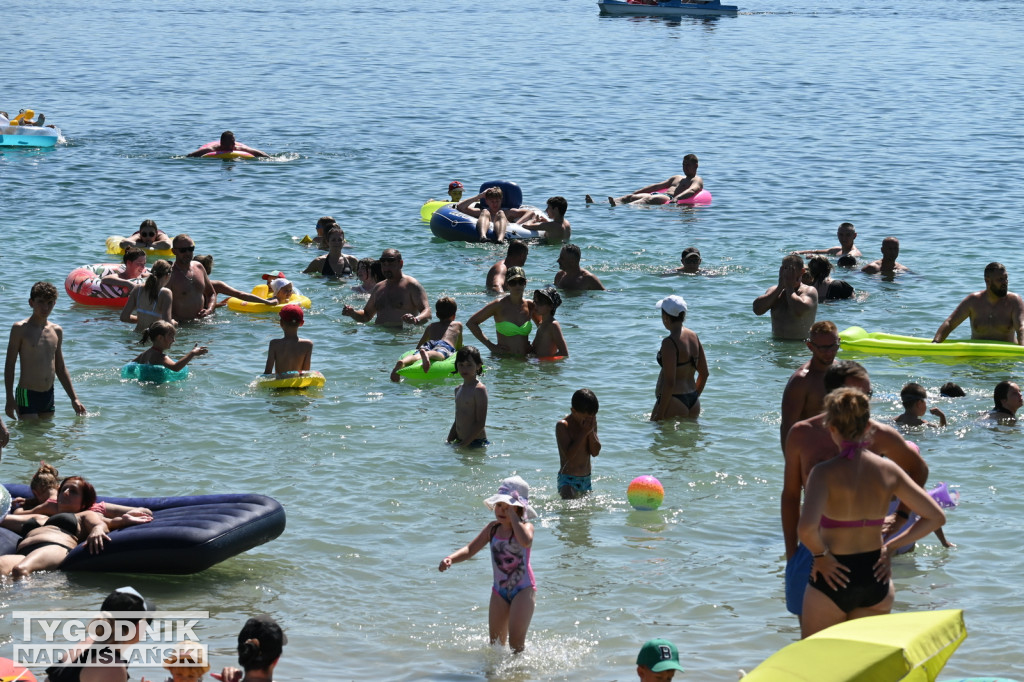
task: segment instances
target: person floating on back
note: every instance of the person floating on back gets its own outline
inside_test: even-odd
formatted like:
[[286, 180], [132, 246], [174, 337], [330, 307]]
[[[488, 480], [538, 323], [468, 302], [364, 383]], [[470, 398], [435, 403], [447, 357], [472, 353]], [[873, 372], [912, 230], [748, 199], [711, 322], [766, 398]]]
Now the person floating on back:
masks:
[[[683, 174], [671, 176], [666, 180], [643, 187], [632, 193], [617, 198], [608, 197], [609, 204], [613, 206], [629, 203], [650, 204], [667, 204], [694, 197], [703, 190], [703, 180], [697, 173], [699, 161], [695, 154], [687, 154], [682, 162]], [[585, 199], [587, 204], [595, 202], [588, 194]]]

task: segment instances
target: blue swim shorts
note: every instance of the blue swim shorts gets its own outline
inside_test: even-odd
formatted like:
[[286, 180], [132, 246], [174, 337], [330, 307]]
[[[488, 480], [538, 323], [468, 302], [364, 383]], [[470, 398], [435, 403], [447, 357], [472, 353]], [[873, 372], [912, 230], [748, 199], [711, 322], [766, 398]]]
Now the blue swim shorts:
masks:
[[559, 473], [557, 479], [557, 486], [559, 490], [565, 486], [570, 486], [576, 491], [582, 493], [588, 492], [592, 490], [591, 479], [591, 475], [581, 476], [575, 476]]
[[808, 549], [803, 544], [799, 544], [792, 557], [787, 562], [785, 572], [785, 582], [786, 606], [788, 611], [798, 616], [802, 614], [804, 594], [810, 580], [810, 576], [813, 563], [813, 557]]
[[443, 340], [434, 340], [427, 343], [420, 347], [427, 351], [435, 351], [439, 353], [446, 359], [457, 350], [449, 343]]

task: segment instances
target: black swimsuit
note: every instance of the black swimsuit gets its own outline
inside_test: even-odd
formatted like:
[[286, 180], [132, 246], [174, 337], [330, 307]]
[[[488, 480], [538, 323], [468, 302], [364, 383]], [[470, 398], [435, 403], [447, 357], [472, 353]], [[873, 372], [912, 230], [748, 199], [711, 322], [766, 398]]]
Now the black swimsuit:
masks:
[[[22, 526], [23, 538], [31, 531], [44, 526], [50, 526], [55, 527], [75, 539], [77, 544], [80, 530], [79, 522], [76, 514], [65, 512], [51, 516], [45, 523], [41, 524], [35, 519], [28, 520]], [[15, 553], [25, 556], [38, 549], [50, 546], [59, 546], [70, 552], [69, 548], [60, 542], [50, 541], [43, 541], [24, 546], [20, 542]]]
[[348, 262], [343, 256], [342, 261], [345, 266], [341, 273], [337, 273], [330, 264], [329, 257], [325, 257], [324, 265], [321, 271], [322, 276], [329, 277], [333, 277], [352, 276], [352, 270], [350, 266], [348, 266]]
[[[696, 390], [688, 393], [676, 394], [672, 396], [679, 400], [688, 408], [692, 408], [700, 397]], [[680, 350], [679, 345], [673, 337], [669, 337], [676, 349], [677, 353], [677, 367], [692, 364], [695, 370], [697, 365], [696, 359], [692, 355], [688, 360], [681, 362], [678, 361], [680, 354]], [[658, 364], [662, 367], [662, 353], [659, 348], [656, 358]], [[656, 398], [660, 401], [660, 393]]]

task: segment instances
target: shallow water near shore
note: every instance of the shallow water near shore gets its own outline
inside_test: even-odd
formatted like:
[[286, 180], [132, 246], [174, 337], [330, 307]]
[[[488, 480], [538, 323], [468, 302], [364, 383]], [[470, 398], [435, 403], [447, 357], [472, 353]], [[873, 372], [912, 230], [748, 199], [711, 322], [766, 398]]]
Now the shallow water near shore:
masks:
[[[0, 150], [0, 326], [25, 318], [30, 283], [45, 278], [62, 289], [52, 319], [65, 329], [65, 358], [89, 416], [77, 419], [58, 386], [57, 417], [47, 424], [12, 423], [0, 480], [26, 482], [41, 458], [92, 481], [102, 494], [138, 496], [258, 491], [285, 505], [289, 524], [281, 538], [195, 576], [99, 576], [50, 573], [0, 587], [0, 655], [10, 655], [12, 610], [96, 608], [109, 589], [130, 583], [164, 609], [210, 609], [212, 619], [197, 630], [218, 668], [234, 661], [234, 639], [246, 616], [268, 611], [290, 635], [278, 672], [281, 679], [633, 680], [639, 644], [659, 635], [678, 643], [687, 679], [729, 681], [798, 637], [798, 622], [784, 610], [779, 499], [782, 483], [778, 405], [787, 378], [808, 356], [804, 344], [771, 340], [769, 319], [753, 316], [750, 302], [776, 281], [780, 257], [791, 249], [833, 246], [839, 222], [854, 222], [861, 250], [875, 258], [884, 236], [901, 238], [900, 260], [914, 271], [891, 282], [844, 271], [858, 297], [820, 306], [819, 320], [929, 337], [962, 296], [981, 287], [984, 264], [1000, 259], [1020, 291], [1021, 105], [1006, 76], [1018, 65], [1024, 8], [996, 0], [880, 4], [813, 1], [792, 9], [756, 2], [734, 17], [678, 20], [600, 17], [593, 2], [486, 4], [225, 3], [119, 7], [87, 1], [21, 8], [5, 22], [20, 75], [4, 89], [0, 109], [35, 108], [61, 128], [68, 143], [50, 151]], [[365, 301], [351, 287], [298, 274], [316, 254], [297, 243], [322, 214], [336, 217], [359, 258], [394, 246], [431, 298], [453, 295], [463, 321], [485, 304], [484, 275], [504, 247], [435, 241], [418, 207], [458, 178], [470, 189], [497, 178], [517, 181], [533, 206], [563, 194], [584, 261], [609, 291], [566, 296], [558, 312], [572, 356], [556, 364], [484, 356], [490, 401], [487, 450], [455, 450], [443, 443], [453, 416], [452, 384], [394, 385], [387, 378], [395, 359], [418, 340], [421, 329], [387, 330], [342, 318], [341, 306]], [[961, 506], [948, 514], [949, 551], [930, 538], [894, 563], [898, 611], [963, 607], [970, 634], [942, 675], [1024, 677], [1017, 528], [1022, 514], [1021, 428], [978, 424], [997, 381], [1021, 379], [1013, 360], [872, 357], [844, 352], [871, 371], [876, 416], [896, 416], [903, 383], [922, 382], [950, 420], [949, 428], [911, 432], [931, 466], [931, 481], [960, 486]], [[313, 302], [301, 334], [315, 341], [313, 366], [328, 377], [324, 390], [276, 395], [254, 389], [277, 320], [227, 311], [178, 333], [175, 358], [197, 342], [210, 346], [183, 383], [149, 386], [121, 382], [118, 369], [142, 350], [115, 311], [74, 305], [60, 286], [73, 267], [105, 261], [105, 237], [130, 233], [146, 217], [216, 256], [215, 276], [238, 288], [253, 287], [263, 272], [283, 270]], [[539, 513], [533, 559], [539, 598], [524, 656], [511, 657], [486, 643], [490, 569], [485, 554], [440, 574], [436, 565], [494, 517], [481, 503], [512, 472], [526, 478]], [[711, 365], [701, 418], [696, 422], [650, 424], [662, 327], [654, 302], [671, 293], [683, 294]], [[594, 463], [594, 495], [574, 502], [557, 499], [554, 424], [583, 385], [599, 395], [602, 454]], [[690, 208], [610, 207], [602, 200], [676, 173], [684, 153], [696, 152], [713, 205]], [[207, 162], [182, 157], [226, 129], [274, 158], [255, 162]], [[631, 478], [653, 473], [666, 487], [665, 503], [655, 512], [634, 512], [624, 494]], [[531, 290], [552, 281], [558, 248], [538, 244], [525, 264]], [[659, 277], [689, 244], [698, 246], [713, 277]], [[938, 386], [951, 379], [968, 390], [966, 399], [938, 399]]]

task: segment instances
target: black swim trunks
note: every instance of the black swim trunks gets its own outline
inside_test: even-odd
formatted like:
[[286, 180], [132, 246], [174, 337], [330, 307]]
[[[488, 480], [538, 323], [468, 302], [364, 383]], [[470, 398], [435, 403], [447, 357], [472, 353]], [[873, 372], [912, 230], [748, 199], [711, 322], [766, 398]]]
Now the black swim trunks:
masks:
[[26, 389], [19, 387], [16, 390], [16, 397], [17, 409], [19, 416], [43, 414], [53, 413], [55, 411], [54, 388], [51, 386], [50, 390], [43, 392], [39, 392]]

